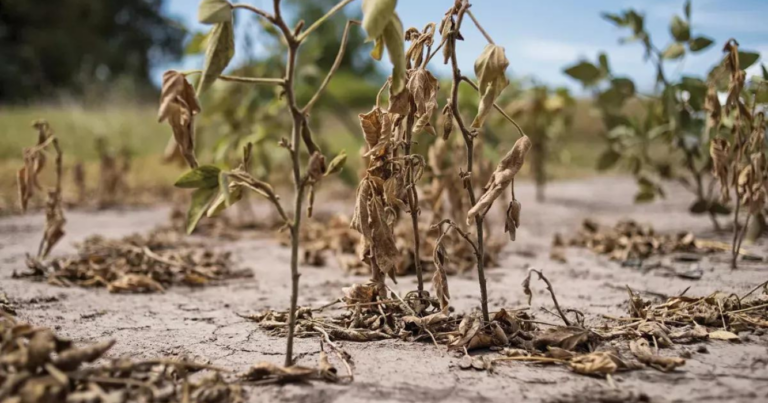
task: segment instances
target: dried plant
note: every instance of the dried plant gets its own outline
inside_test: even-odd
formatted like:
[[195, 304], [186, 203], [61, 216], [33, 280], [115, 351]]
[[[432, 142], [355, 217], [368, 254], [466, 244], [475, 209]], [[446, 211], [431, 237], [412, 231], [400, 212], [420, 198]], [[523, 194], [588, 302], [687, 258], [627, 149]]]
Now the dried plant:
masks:
[[[302, 108], [298, 105], [295, 92], [296, 83], [295, 75], [300, 46], [321, 24], [353, 0], [342, 0], [322, 17], [305, 29], [303, 20], [293, 28], [288, 26], [282, 13], [281, 0], [274, 0], [274, 11], [270, 13], [247, 4], [232, 4], [224, 0], [203, 0], [200, 4], [198, 16], [202, 23], [213, 25], [208, 41], [204, 70], [186, 73], [168, 71], [164, 76], [159, 113], [160, 120], [167, 120], [172, 128], [178, 148], [192, 170], [177, 182], [177, 186], [195, 188], [187, 221], [187, 231], [191, 233], [204, 214], [213, 215], [241, 199], [244, 190], [251, 190], [264, 196], [275, 206], [291, 235], [291, 277], [292, 281], [290, 326], [286, 352], [286, 368], [293, 364], [293, 325], [298, 298], [299, 276], [298, 272], [301, 220], [305, 191], [309, 196], [308, 214], [311, 215], [314, 189], [324, 176], [340, 170], [345, 156], [339, 155], [326, 166], [324, 156], [313, 140], [308, 121], [308, 116], [335, 73], [345, 52], [346, 38], [352, 26], [361, 24], [356, 21], [347, 21], [336, 62], [311, 99]], [[274, 85], [282, 89], [292, 119], [291, 140], [284, 139], [279, 143], [290, 153], [294, 186], [294, 205], [292, 218], [286, 214], [271, 186], [252, 177], [248, 172], [252, 146], [246, 145], [242, 164], [237, 169], [227, 172], [210, 165], [199, 166], [194, 151], [194, 118], [202, 109], [196, 97], [218, 80], [222, 80], [255, 85]], [[242, 10], [251, 12], [276, 28], [281, 34], [287, 49], [285, 72], [283, 78], [257, 78], [221, 75], [234, 55], [233, 12]], [[382, 46], [386, 45], [391, 58], [397, 47], [402, 55], [402, 44], [391, 40], [398, 35], [396, 21], [366, 21], [367, 27], [376, 29], [367, 33]], [[401, 65], [396, 65], [394, 88], [404, 87], [403, 76], [405, 72]], [[186, 74], [201, 73], [196, 93], [186, 79]], [[309, 157], [306, 172], [302, 174], [302, 141]]]
[[[363, 156], [368, 159], [367, 168], [357, 189], [355, 209], [351, 224], [361, 235], [360, 259], [371, 268], [372, 281], [380, 298], [386, 298], [385, 274], [395, 279], [395, 270], [399, 253], [396, 240], [396, 224], [399, 211], [407, 210], [411, 216], [413, 239], [413, 254], [419, 295], [428, 296], [424, 291], [420, 249], [422, 236], [419, 227], [419, 200], [416, 185], [426, 166], [424, 157], [412, 153], [413, 135], [422, 131], [438, 134], [430, 122], [438, 107], [437, 95], [440, 84], [426, 67], [441, 47], [445, 64], [451, 62], [453, 77], [451, 97], [442, 110], [442, 134], [445, 139], [451, 134], [456, 120], [467, 148], [467, 172], [462, 174], [462, 180], [470, 198], [468, 224], [476, 223], [478, 233], [476, 242], [464, 237], [471, 245], [479, 270], [484, 321], [489, 321], [485, 288], [483, 218], [491, 204], [511, 182], [522, 164], [530, 143], [525, 135], [501, 162], [484, 196], [476, 203], [471, 177], [474, 154], [474, 142], [492, 108], [501, 109], [493, 102], [508, 84], [505, 74], [508, 63], [503, 48], [494, 44], [478, 24], [478, 28], [488, 37], [489, 43], [475, 63], [475, 71], [479, 81], [479, 86], [459, 73], [455, 44], [461, 37], [459, 30], [462, 21], [470, 6], [467, 1], [456, 1], [439, 25], [429, 23], [421, 30], [410, 28], [403, 35], [395, 9], [395, 0], [366, 1], [363, 8], [364, 18], [363, 24], [371, 38], [378, 38], [372, 55], [379, 58], [385, 44], [395, 67], [393, 75], [380, 92], [389, 86], [389, 106], [385, 110], [378, 102], [370, 112], [359, 115], [368, 150]], [[478, 91], [481, 98], [476, 116], [470, 127], [465, 126], [458, 107], [458, 85], [463, 81], [468, 82]], [[444, 285], [445, 271], [440, 261], [443, 250], [435, 252], [436, 288], [443, 305], [447, 305], [449, 293]], [[512, 239], [519, 222], [519, 203], [513, 201], [508, 212], [507, 229]], [[432, 189], [429, 202], [434, 208], [438, 205], [444, 188], [436, 181], [436, 188]], [[442, 41], [433, 52], [434, 34], [439, 31]], [[399, 50], [404, 40], [412, 43], [403, 56]], [[380, 24], [387, 24], [398, 31], [397, 38]], [[436, 179], [441, 170], [440, 162], [433, 161]], [[441, 234], [435, 247], [440, 249], [445, 235]], [[400, 67], [403, 63], [406, 69], [401, 74]], [[452, 228], [465, 232], [453, 223]], [[433, 211], [433, 221], [438, 218]]]
[[[666, 234], [658, 233], [649, 225], [642, 225], [632, 220], [621, 220], [611, 227], [603, 226], [590, 219], [586, 219], [582, 224], [581, 229], [574, 235], [566, 239], [556, 234], [553, 241], [553, 251], [566, 245], [587, 248], [598, 254], [605, 255], [625, 265], [641, 265], [643, 261], [650, 258], [675, 253], [689, 253], [700, 254], [724, 251], [728, 249], [728, 245], [720, 242], [698, 239], [690, 232], [682, 232], [674, 234]], [[561, 250], [554, 253], [554, 260], [565, 260]]]
[[33, 123], [33, 127], [38, 131], [38, 141], [36, 146], [24, 149], [24, 166], [17, 172], [17, 179], [20, 203], [22, 211], [26, 211], [29, 201], [36, 191], [43, 190], [38, 178], [46, 164], [47, 158], [45, 153], [48, 146], [52, 146], [56, 154], [55, 167], [56, 184], [54, 188], [47, 191], [47, 198], [45, 207], [46, 223], [41, 241], [38, 250], [37, 257], [41, 259], [47, 257], [51, 250], [65, 234], [63, 229], [66, 222], [63, 214], [62, 203], [62, 190], [63, 154], [56, 137], [48, 122], [44, 120], [38, 120]]
[[100, 159], [99, 170], [99, 180], [97, 196], [99, 208], [106, 208], [115, 205], [121, 196], [124, 196], [130, 193], [128, 188], [127, 177], [129, 175], [131, 166], [131, 156], [127, 149], [123, 149], [118, 155], [110, 150], [106, 139], [102, 137], [95, 140], [95, 147]]
[[[707, 183], [708, 175], [713, 163], [707, 150], [712, 137], [706, 111], [712, 113], [712, 100], [717, 101], [717, 94], [708, 90], [708, 83], [703, 79], [691, 76], [672, 77], [667, 70], [668, 63], [682, 61], [687, 54], [695, 54], [709, 48], [715, 41], [704, 35], [694, 35], [692, 31], [691, 1], [687, 0], [683, 8], [683, 16], [673, 16], [669, 27], [671, 38], [670, 44], [661, 51], [646, 28], [644, 15], [632, 8], [617, 14], [606, 13], [602, 16], [616, 26], [630, 30], [631, 35], [621, 43], [639, 42], [645, 50], [645, 59], [652, 62], [656, 78], [657, 95], [638, 94], [633, 80], [612, 73], [607, 54], [601, 53], [597, 64], [581, 61], [567, 68], [564, 73], [578, 80], [595, 93], [595, 103], [600, 112], [607, 131], [606, 140], [608, 147], [598, 160], [597, 169], [609, 169], [621, 161], [630, 170], [637, 180], [639, 190], [635, 196], [635, 202], [648, 202], [665, 195], [661, 181], [673, 181], [679, 183], [696, 198], [688, 209], [692, 214], [707, 214], [716, 230], [721, 230], [716, 216], [730, 214], [732, 210], [713, 195], [714, 181]], [[759, 53], [739, 51], [742, 71], [759, 60]], [[642, 107], [642, 114], [631, 114], [625, 107], [631, 102]], [[721, 62], [710, 71], [709, 76], [718, 75], [726, 68]]]
[[[710, 155], [713, 161], [712, 174], [719, 180], [721, 203], [729, 203], [732, 191], [734, 196], [732, 254], [731, 267], [736, 268], [741, 246], [752, 218], [759, 220], [759, 228], [764, 227], [763, 211], [766, 207], [766, 198], [768, 194], [768, 163], [766, 163], [766, 124], [763, 112], [757, 110], [761, 90], [764, 94], [763, 81], [751, 86], [746, 86], [746, 73], [741, 65], [741, 56], [738, 42], [731, 38], [723, 49], [726, 54], [724, 61], [725, 68], [710, 77], [710, 87], [707, 102], [708, 121], [707, 126], [713, 135], [710, 146]], [[721, 107], [717, 94], [718, 82], [724, 75], [728, 75], [728, 88], [725, 104]], [[742, 205], [746, 210], [747, 214], [743, 225], [739, 224]], [[724, 136], [730, 137], [730, 143]]]
[[[0, 401], [7, 402], [41, 403], [60, 402], [126, 402], [147, 401], [171, 403], [201, 403], [205, 402], [238, 403], [245, 402], [241, 385], [224, 379], [224, 374], [231, 371], [205, 364], [200, 364], [181, 359], [155, 359], [135, 362], [124, 358], [96, 366], [88, 364], [101, 359], [116, 342], [111, 340], [80, 346], [56, 334], [50, 329], [18, 322], [11, 317], [0, 312], [0, 343], [3, 347], [0, 357]], [[211, 374], [191, 380], [190, 376], [203, 370]]]
[[570, 130], [574, 116], [576, 101], [570, 94], [567, 88], [558, 88], [553, 90], [543, 85], [536, 85], [516, 97], [506, 108], [510, 115], [518, 121], [525, 130], [531, 141], [532, 145], [531, 150], [530, 167], [536, 186], [536, 197], [538, 202], [543, 202], [545, 197], [544, 191], [548, 176], [546, 169], [547, 162], [559, 151], [558, 144], [562, 137]]
[[65, 257], [46, 262], [39, 259], [28, 258], [27, 262], [28, 272], [18, 274], [14, 272], [14, 277], [26, 277], [44, 280], [50, 284], [59, 286], [104, 287], [113, 293], [162, 292], [172, 285], [204, 286], [219, 281], [253, 276], [249, 270], [235, 270], [229, 252], [218, 252], [199, 244], [189, 243], [181, 239], [179, 233], [171, 229], [158, 229], [145, 236], [133, 235], [117, 240], [112, 240], [97, 236], [88, 238], [78, 247], [78, 255], [71, 257]]

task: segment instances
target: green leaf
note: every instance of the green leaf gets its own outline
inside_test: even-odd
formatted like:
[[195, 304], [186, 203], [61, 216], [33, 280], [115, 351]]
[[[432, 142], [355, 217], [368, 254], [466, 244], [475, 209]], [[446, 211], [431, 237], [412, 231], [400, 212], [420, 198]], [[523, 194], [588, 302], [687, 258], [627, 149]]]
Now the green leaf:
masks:
[[225, 0], [201, 0], [198, 10], [198, 21], [205, 24], [214, 24], [228, 22], [232, 22], [232, 6]]
[[581, 81], [585, 85], [590, 85], [595, 83], [601, 77], [601, 73], [599, 69], [591, 63], [586, 61], [582, 61], [577, 64], [567, 68], [564, 70], [565, 74], [566, 74], [577, 80]]
[[717, 215], [730, 215], [732, 210], [728, 207], [718, 202], [712, 202], [710, 206], [709, 207], [709, 211]]
[[188, 172], [181, 176], [176, 182], [174, 186], [181, 188], [213, 188], [218, 186], [219, 182], [219, 173], [222, 171], [218, 167], [210, 165], [203, 165]]
[[642, 187], [636, 194], [634, 199], [635, 203], [646, 203], [650, 202], [654, 200], [656, 195], [653, 189]]
[[687, 42], [690, 38], [690, 28], [689, 23], [677, 16], [674, 16], [670, 24], [670, 30], [672, 35], [677, 42]]
[[685, 54], [685, 49], [683, 45], [679, 43], [673, 43], [668, 46], [662, 53], [662, 58], [671, 60], [678, 59]]
[[697, 52], [705, 49], [712, 45], [714, 42], [713, 40], [707, 37], [703, 36], [699, 36], [692, 39], [688, 42], [689, 48], [692, 52]]
[[603, 52], [601, 52], [598, 57], [601, 72], [603, 76], [609, 74], [610, 72], [610, 68], [607, 55]]
[[333, 159], [329, 164], [325, 173], [324, 176], [328, 176], [339, 172], [343, 169], [345, 162], [346, 164], [347, 155], [345, 150], [341, 150], [337, 156], [333, 158]]
[[689, 208], [689, 212], [693, 214], [702, 214], [708, 211], [709, 209], [709, 203], [705, 200], [696, 200]]
[[742, 70], [745, 70], [754, 64], [760, 57], [759, 53], [744, 51], [739, 51], [738, 53], [739, 61], [739, 65]]
[[597, 169], [602, 171], [608, 169], [612, 167], [617, 163], [621, 156], [621, 155], [612, 148], [610, 148], [601, 154], [598, 160]]
[[627, 25], [627, 21], [619, 16], [615, 14], [607, 13], [601, 13], [602, 18], [611, 22], [618, 26], [625, 26]]
[[625, 97], [632, 97], [635, 93], [635, 87], [634, 83], [631, 79], [620, 77], [611, 80], [612, 86], [620, 93]]
[[685, 4], [684, 5], [684, 13], [687, 20], [690, 20], [691, 18], [691, 2], [690, 0], [686, 0]]
[[234, 55], [235, 50], [234, 39], [234, 30], [232, 22], [223, 22], [215, 25], [212, 30], [209, 37], [204, 70], [200, 82], [198, 92], [200, 93], [208, 89], [217, 79], [227, 66]]
[[187, 214], [186, 223], [186, 230], [187, 234], [191, 234], [206, 211], [216, 196], [217, 194], [217, 188], [213, 187], [214, 188], [201, 188], [194, 191], [192, 197], [191, 204]]
[[761, 64], [762, 75], [764, 80], [768, 81], [768, 68], [767, 70], [765, 64]]
[[200, 32], [195, 32], [185, 47], [184, 54], [187, 55], [195, 55], [204, 52], [207, 39], [207, 34]]

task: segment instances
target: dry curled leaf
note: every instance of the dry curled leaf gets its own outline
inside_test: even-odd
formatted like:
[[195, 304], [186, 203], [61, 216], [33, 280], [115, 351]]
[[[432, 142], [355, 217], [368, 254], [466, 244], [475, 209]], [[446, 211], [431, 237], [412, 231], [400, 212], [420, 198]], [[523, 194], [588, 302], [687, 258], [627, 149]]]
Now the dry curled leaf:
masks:
[[413, 127], [413, 133], [418, 133], [425, 129], [433, 134], [435, 134], [430, 125], [430, 121], [434, 112], [437, 108], [437, 92], [439, 89], [439, 84], [436, 78], [426, 69], [420, 68], [411, 72], [407, 87], [408, 91], [412, 96], [416, 107], [416, 120]]
[[631, 351], [639, 361], [663, 372], [669, 372], [685, 364], [685, 359], [674, 357], [665, 357], [655, 354], [651, 349], [647, 340], [641, 338], [630, 342], [630, 349]]
[[713, 138], [710, 144], [710, 153], [713, 163], [712, 174], [720, 181], [721, 201], [726, 204], [730, 199], [729, 186], [729, 170], [730, 160], [729, 156], [730, 150], [730, 145], [727, 140], [720, 138]]
[[509, 238], [511, 241], [515, 241], [516, 235], [516, 229], [520, 226], [520, 221], [521, 203], [516, 200], [512, 200], [509, 204], [506, 214], [505, 227], [505, 232], [509, 233]]
[[515, 176], [519, 171], [524, 163], [525, 157], [531, 146], [531, 142], [527, 136], [523, 136], [515, 142], [512, 148], [499, 163], [485, 188], [485, 192], [467, 214], [467, 225], [471, 225], [476, 215], [484, 216], [494, 202], [502, 193], [506, 188], [512, 184]]
[[442, 111], [441, 117], [442, 125], [442, 134], [443, 140], [448, 140], [452, 132], [454, 127], [453, 110], [451, 105], [449, 101], [445, 106]]
[[197, 168], [197, 161], [194, 153], [195, 143], [195, 116], [200, 113], [201, 109], [193, 88], [182, 73], [171, 70], [164, 73], [158, 113], [158, 122], [167, 120], [173, 131], [174, 139], [182, 155], [190, 167]]
[[475, 73], [479, 81], [478, 86], [481, 97], [477, 115], [470, 126], [476, 129], [482, 128], [486, 118], [490, 112], [496, 99], [507, 86], [510, 83], [506, 77], [506, 70], [510, 62], [506, 59], [504, 48], [493, 44], [488, 44], [475, 62]]

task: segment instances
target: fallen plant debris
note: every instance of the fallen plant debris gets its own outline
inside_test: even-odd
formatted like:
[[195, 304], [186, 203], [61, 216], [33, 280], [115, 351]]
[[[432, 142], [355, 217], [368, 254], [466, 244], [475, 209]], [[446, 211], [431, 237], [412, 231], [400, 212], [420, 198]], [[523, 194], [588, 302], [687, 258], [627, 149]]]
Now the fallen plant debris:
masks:
[[28, 257], [27, 262], [28, 272], [14, 273], [14, 278], [29, 278], [44, 279], [50, 284], [59, 286], [106, 287], [111, 292], [162, 292], [172, 285], [203, 286], [218, 281], [237, 278], [249, 277], [253, 274], [248, 270], [235, 270], [229, 252], [221, 252], [210, 249], [201, 244], [190, 243], [184, 240], [178, 232], [167, 229], [158, 229], [145, 236], [136, 234], [117, 240], [95, 236], [88, 238], [78, 246], [77, 256], [57, 258], [49, 261]]
[[17, 306], [11, 301], [5, 293], [0, 293], [0, 311], [12, 315], [16, 315]]
[[566, 261], [562, 248], [568, 246], [587, 248], [598, 254], [607, 255], [611, 259], [627, 264], [642, 264], [643, 261], [652, 257], [676, 253], [705, 254], [730, 250], [730, 245], [721, 242], [698, 239], [690, 232], [683, 232], [675, 234], [659, 234], [649, 225], [642, 225], [633, 220], [623, 220], [618, 222], [612, 227], [603, 226], [590, 219], [584, 219], [581, 228], [575, 236], [565, 240], [559, 233], [553, 237], [551, 257], [553, 260]]
[[[224, 373], [229, 371], [212, 366], [176, 359], [156, 359], [136, 362], [125, 358], [115, 359], [105, 365], [85, 366], [103, 358], [104, 354], [116, 343], [112, 340], [80, 346], [55, 334], [52, 330], [18, 322], [8, 315], [0, 313], [0, 387], [0, 401], [7, 403], [75, 403], [98, 402], [122, 403], [133, 402], [192, 403], [216, 402], [223, 403], [241, 403], [245, 401], [241, 385], [225, 380]], [[204, 371], [210, 374], [197, 373]]]

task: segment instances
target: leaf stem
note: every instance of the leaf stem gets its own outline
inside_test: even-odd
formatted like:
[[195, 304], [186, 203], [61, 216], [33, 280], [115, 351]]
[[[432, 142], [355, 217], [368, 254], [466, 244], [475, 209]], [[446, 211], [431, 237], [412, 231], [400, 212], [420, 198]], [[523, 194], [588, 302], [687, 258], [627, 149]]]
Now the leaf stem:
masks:
[[[520, 125], [503, 110], [498, 104], [494, 102], [493, 107], [508, 121], [517, 129], [521, 137], [526, 135]], [[466, 82], [476, 90], [479, 90], [479, 86], [472, 81], [472, 80], [465, 76], [462, 76], [461, 79], [462, 81]]]
[[342, 0], [322, 17], [316, 21], [298, 36], [296, 39], [298, 42], [302, 42], [306, 39], [308, 35], [319, 27], [323, 23], [337, 12], [350, 3], [355, 0]]
[[467, 9], [466, 12], [469, 16], [470, 17], [474, 24], [483, 35], [489, 43], [490, 44], [494, 45], [495, 43], [490, 36], [483, 28], [479, 22], [475, 17], [471, 11], [471, 10]]
[[[341, 41], [340, 47], [335, 61], [322, 83], [316, 92], [310, 100], [304, 107], [302, 110], [303, 115], [309, 113], [314, 105], [319, 99], [322, 93], [325, 89], [340, 66], [344, 56], [348, 41], [349, 32], [352, 25], [360, 25], [360, 22], [355, 20], [348, 20], [345, 27]], [[302, 35], [306, 34], [309, 31], [305, 31]], [[301, 41], [301, 35], [298, 40]]]

